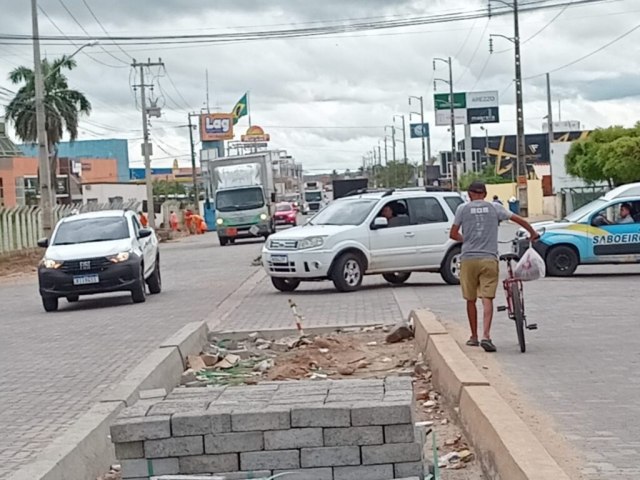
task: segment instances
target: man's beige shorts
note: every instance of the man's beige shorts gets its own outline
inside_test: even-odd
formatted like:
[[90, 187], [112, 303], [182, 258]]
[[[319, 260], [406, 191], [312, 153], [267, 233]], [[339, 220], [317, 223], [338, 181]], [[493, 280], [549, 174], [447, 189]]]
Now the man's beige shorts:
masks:
[[484, 258], [480, 259], [466, 259], [461, 262], [460, 281], [464, 299], [473, 301], [479, 297], [491, 299], [495, 298], [499, 277], [499, 263], [497, 259], [491, 259]]

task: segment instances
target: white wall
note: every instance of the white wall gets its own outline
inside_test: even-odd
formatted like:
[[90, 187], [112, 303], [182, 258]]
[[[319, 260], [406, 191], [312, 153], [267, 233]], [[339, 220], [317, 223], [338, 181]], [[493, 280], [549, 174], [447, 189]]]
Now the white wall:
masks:
[[124, 202], [131, 201], [137, 201], [141, 202], [146, 199], [146, 186], [143, 184], [113, 184], [105, 183], [103, 184], [90, 184], [82, 186], [82, 199], [83, 203], [93, 202], [102, 203], [107, 203], [111, 199], [117, 197], [121, 197]]

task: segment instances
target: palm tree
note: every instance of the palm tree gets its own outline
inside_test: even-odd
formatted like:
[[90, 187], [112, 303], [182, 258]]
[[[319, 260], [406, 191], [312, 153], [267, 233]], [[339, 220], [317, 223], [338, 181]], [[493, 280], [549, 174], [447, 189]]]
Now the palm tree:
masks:
[[[62, 69], [72, 70], [77, 65], [74, 59], [63, 56], [51, 62], [46, 59], [42, 59], [42, 71], [44, 79], [44, 85], [45, 127], [50, 157], [52, 181], [52, 185], [56, 185], [58, 151], [57, 146], [63, 138], [64, 132], [68, 133], [70, 141], [74, 141], [78, 135], [78, 126], [80, 114], [88, 115], [91, 111], [91, 105], [87, 98], [80, 91], [69, 89], [66, 76], [61, 73]], [[37, 134], [35, 100], [35, 78], [33, 70], [23, 66], [15, 69], [9, 74], [9, 80], [15, 85], [22, 85], [13, 99], [5, 108], [6, 118], [13, 123], [16, 135], [25, 143], [37, 143]]]

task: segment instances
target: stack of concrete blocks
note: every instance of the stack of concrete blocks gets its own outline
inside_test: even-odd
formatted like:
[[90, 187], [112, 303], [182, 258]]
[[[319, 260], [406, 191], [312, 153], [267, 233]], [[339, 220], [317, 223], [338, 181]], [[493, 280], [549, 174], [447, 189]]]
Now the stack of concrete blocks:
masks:
[[266, 382], [255, 386], [182, 388], [161, 399], [144, 399], [125, 409], [111, 428], [111, 437], [126, 480], [140, 480], [162, 475], [185, 474], [217, 474], [228, 480], [266, 477], [283, 472], [296, 472], [285, 477], [292, 480], [387, 480], [411, 477], [423, 478], [423, 436], [417, 434], [414, 425], [412, 384], [410, 377], [389, 377], [385, 379]]

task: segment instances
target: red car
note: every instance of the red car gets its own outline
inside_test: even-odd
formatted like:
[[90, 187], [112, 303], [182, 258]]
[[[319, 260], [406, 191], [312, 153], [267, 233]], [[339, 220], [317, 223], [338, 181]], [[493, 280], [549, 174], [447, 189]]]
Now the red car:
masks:
[[274, 216], [275, 221], [276, 225], [288, 225], [297, 226], [297, 211], [291, 203], [284, 202], [277, 204], [276, 209]]

